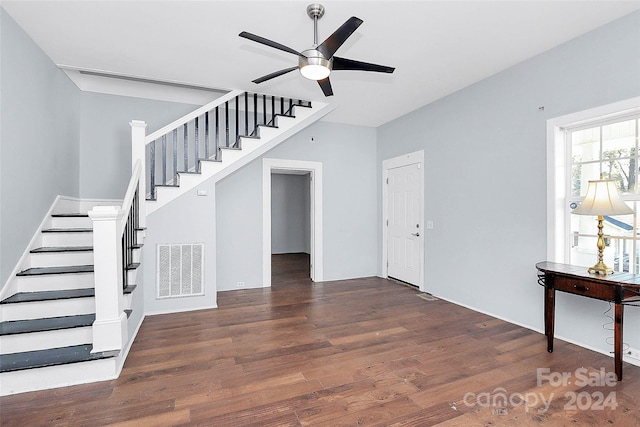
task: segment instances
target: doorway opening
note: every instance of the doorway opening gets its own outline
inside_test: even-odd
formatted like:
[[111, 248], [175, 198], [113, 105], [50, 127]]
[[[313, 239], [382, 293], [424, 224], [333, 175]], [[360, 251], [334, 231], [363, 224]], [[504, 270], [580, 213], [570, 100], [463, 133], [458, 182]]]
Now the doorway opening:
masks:
[[310, 211], [310, 172], [295, 170], [273, 170], [271, 176], [271, 238], [272, 286], [279, 283], [300, 280], [308, 281], [311, 277], [310, 268], [310, 256], [311, 252], [310, 243], [311, 228]]
[[[280, 159], [263, 159], [263, 287], [271, 287], [272, 253], [287, 252], [294, 248], [302, 248], [302, 253], [308, 252], [310, 280], [315, 282], [323, 280], [322, 233], [322, 163], [314, 162]], [[282, 207], [282, 203], [285, 199], [294, 200], [293, 206]], [[289, 193], [284, 196], [282, 192]], [[290, 220], [295, 216], [295, 221]]]

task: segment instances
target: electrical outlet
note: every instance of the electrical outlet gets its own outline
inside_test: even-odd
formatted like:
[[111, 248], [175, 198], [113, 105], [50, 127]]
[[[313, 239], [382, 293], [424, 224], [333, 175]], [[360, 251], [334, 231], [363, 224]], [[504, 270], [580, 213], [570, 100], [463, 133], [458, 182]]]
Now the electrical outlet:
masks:
[[245, 286], [245, 282], [237, 282], [237, 288], [244, 288]]
[[640, 361], [640, 350], [632, 348], [627, 348], [629, 349], [625, 350], [624, 355], [630, 358], [636, 359], [636, 360]]

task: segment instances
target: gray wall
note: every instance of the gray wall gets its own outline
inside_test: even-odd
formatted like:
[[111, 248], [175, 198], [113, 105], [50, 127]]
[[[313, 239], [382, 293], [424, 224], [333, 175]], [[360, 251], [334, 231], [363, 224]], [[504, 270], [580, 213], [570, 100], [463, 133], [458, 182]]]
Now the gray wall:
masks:
[[273, 173], [271, 178], [272, 188], [271, 196], [272, 206], [271, 214], [272, 222], [271, 234], [272, 240], [272, 254], [297, 253], [310, 253], [310, 174], [303, 175], [281, 174]]
[[79, 196], [79, 169], [80, 93], [76, 86], [51, 61], [1, 7], [0, 10], [0, 198], [0, 286], [3, 286], [41, 221], [57, 195]]
[[[184, 194], [177, 199], [153, 213], [147, 217], [147, 234], [144, 242], [142, 267], [144, 274], [144, 308], [146, 314], [150, 314], [216, 307], [216, 270], [215, 207], [216, 200], [215, 191], [215, 184], [209, 181]], [[204, 243], [204, 295], [162, 299], [157, 298], [157, 279], [156, 270], [158, 266], [156, 261], [158, 244], [192, 244], [195, 243]], [[208, 196], [197, 196], [197, 190], [204, 190], [208, 191]]]
[[[317, 122], [268, 152], [264, 157], [271, 158], [323, 162], [324, 244], [324, 280], [334, 280], [375, 275], [377, 270], [376, 253], [377, 226], [376, 221], [377, 199], [375, 183], [376, 177], [376, 137], [374, 128]], [[245, 287], [262, 287], [262, 159], [258, 159], [218, 183], [216, 191], [217, 233], [217, 290], [235, 290], [237, 282], [245, 282]], [[315, 142], [309, 141], [312, 135]]]
[[147, 135], [192, 111], [199, 107], [193, 105], [113, 95], [83, 92], [81, 98], [82, 117], [80, 137], [80, 196], [90, 198], [112, 198], [119, 199], [123, 197], [128, 184], [131, 172], [131, 129], [129, 124], [130, 120], [142, 120], [148, 124]]
[[[378, 128], [378, 173], [384, 159], [423, 149], [425, 153], [425, 220], [434, 221], [434, 230], [425, 230], [425, 286], [427, 291], [441, 297], [539, 330], [543, 328], [543, 292], [536, 280], [535, 263], [546, 258], [546, 120], [559, 116], [640, 95], [640, 13], [634, 13]], [[608, 304], [580, 297], [558, 295], [556, 335], [606, 351], [612, 348], [603, 340], [612, 333], [601, 328], [608, 320], [602, 315]], [[627, 309], [625, 341], [640, 349], [640, 335], [636, 326], [640, 320], [640, 309]]]

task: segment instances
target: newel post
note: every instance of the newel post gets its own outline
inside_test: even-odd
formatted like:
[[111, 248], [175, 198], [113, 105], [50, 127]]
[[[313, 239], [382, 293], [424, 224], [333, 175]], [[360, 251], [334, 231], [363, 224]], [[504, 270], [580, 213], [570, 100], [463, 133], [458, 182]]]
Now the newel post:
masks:
[[130, 123], [132, 134], [132, 171], [136, 163], [140, 159], [141, 168], [141, 172], [139, 180], [138, 192], [139, 198], [139, 211], [138, 226], [144, 230], [146, 227], [146, 147], [145, 141], [146, 137], [146, 130], [147, 126], [146, 122], [138, 120], [132, 120]]
[[96, 206], [88, 213], [93, 223], [95, 295], [96, 313], [96, 319], [93, 325], [93, 352], [113, 351], [122, 349], [127, 339], [127, 317], [124, 311], [123, 281], [122, 238], [121, 222], [125, 212], [118, 206]]

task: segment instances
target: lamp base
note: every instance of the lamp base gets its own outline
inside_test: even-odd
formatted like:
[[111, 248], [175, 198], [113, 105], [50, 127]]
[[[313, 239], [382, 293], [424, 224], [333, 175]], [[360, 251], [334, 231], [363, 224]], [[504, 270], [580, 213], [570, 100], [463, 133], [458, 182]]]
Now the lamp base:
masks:
[[595, 265], [593, 266], [588, 269], [588, 273], [600, 274], [605, 275], [614, 273], [614, 270], [605, 265], [604, 262], [600, 261]]

